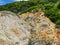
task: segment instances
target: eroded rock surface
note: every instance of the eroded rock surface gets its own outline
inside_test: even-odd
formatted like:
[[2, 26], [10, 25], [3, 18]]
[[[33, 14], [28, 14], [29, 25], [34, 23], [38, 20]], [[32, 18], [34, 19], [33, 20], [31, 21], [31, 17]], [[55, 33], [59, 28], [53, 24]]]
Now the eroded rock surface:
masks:
[[9, 11], [0, 11], [0, 45], [57, 45], [58, 40], [57, 36], [57, 32], [55, 28], [55, 24], [50, 21], [45, 15], [44, 17], [44, 13], [40, 10], [38, 12], [34, 13], [27, 12], [27, 13], [22, 14], [18, 16], [15, 14]]
[[30, 31], [30, 27], [24, 20], [17, 18], [19, 17], [15, 14], [11, 12], [7, 11], [1, 11], [0, 14], [0, 45], [28, 45], [30, 32], [29, 29]]
[[57, 33], [55, 28], [55, 24], [50, 21], [45, 15], [44, 17], [44, 11], [43, 13], [40, 9], [38, 12], [34, 13], [30, 13], [28, 12], [21, 15], [20, 14], [20, 18], [21, 18], [27, 22], [27, 24], [28, 22], [31, 27], [32, 27], [30, 35], [30, 41], [31, 39], [30, 45], [57, 45], [58, 40], [57, 37]]

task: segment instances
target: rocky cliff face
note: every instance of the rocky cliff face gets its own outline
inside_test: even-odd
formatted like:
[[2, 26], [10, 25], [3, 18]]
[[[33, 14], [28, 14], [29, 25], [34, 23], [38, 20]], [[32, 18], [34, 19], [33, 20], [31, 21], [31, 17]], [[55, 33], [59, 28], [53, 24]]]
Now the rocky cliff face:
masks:
[[44, 13], [40, 10], [38, 12], [34, 13], [29, 13], [29, 12], [19, 15], [19, 16], [11, 12], [7, 11], [0, 11], [0, 45], [57, 45], [58, 40], [57, 36], [57, 32], [55, 26], [55, 24], [50, 21], [45, 15], [44, 17]]

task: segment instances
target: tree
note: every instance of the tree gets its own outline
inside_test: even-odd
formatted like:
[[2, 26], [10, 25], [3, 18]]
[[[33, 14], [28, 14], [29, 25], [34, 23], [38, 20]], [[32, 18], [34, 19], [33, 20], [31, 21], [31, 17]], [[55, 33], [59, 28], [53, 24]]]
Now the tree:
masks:
[[56, 21], [56, 27], [59, 28], [60, 28], [60, 19]]

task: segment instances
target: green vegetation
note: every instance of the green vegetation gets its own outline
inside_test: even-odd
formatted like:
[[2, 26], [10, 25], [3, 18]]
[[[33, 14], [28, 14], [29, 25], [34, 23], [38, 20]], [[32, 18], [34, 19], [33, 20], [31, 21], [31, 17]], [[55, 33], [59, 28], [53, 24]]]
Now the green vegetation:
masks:
[[56, 23], [57, 27], [60, 27], [60, 0], [28, 0], [30, 1], [26, 1], [16, 2], [12, 3], [1, 6], [0, 7], [0, 11], [5, 10], [12, 11], [12, 12], [21, 14], [27, 12], [33, 12], [31, 11], [35, 12], [39, 10], [40, 8], [44, 11], [46, 16], [51, 19], [52, 22]]

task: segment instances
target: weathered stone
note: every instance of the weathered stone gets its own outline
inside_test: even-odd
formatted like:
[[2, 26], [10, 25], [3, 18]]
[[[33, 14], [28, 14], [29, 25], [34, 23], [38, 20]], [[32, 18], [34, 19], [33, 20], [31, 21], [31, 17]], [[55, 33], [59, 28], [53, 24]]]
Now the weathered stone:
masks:
[[[57, 45], [58, 40], [57, 36], [57, 32], [55, 26], [55, 24], [50, 21], [45, 15], [44, 17], [44, 11], [43, 13], [40, 9], [38, 12], [34, 13], [32, 13], [28, 12], [18, 16], [16, 14], [9, 11], [0, 11], [0, 45], [50, 45], [48, 44], [53, 45]], [[20, 18], [19, 19], [19, 17], [20, 17]]]
[[[28, 12], [21, 15], [20, 14], [20, 18], [24, 20], [28, 23], [30, 23], [28, 24], [32, 27], [30, 36], [31, 44], [32, 45], [48, 45], [49, 43], [52, 45], [57, 45], [57, 40], [58, 42], [57, 38], [57, 34], [55, 33], [57, 33], [55, 28], [55, 24], [50, 21], [45, 15], [44, 17], [44, 11], [43, 13], [40, 9], [38, 12], [34, 13], [30, 13]], [[53, 43], [51, 43], [51, 42], [52, 42]]]
[[29, 39], [30, 31], [28, 31], [32, 28], [28, 25], [29, 24], [24, 21], [25, 20], [19, 19], [19, 17], [17, 15], [9, 11], [0, 11], [0, 45], [28, 45], [29, 41]]

